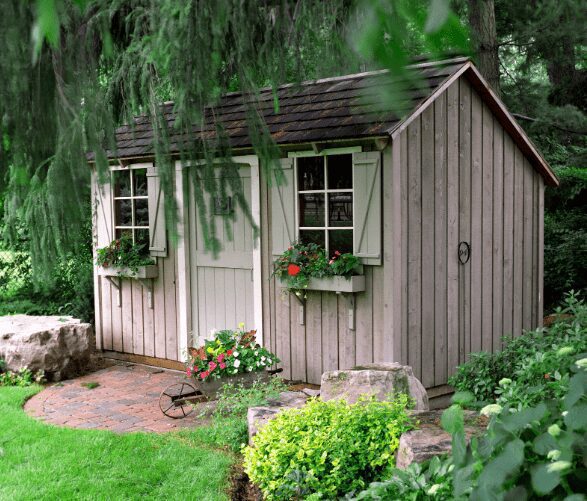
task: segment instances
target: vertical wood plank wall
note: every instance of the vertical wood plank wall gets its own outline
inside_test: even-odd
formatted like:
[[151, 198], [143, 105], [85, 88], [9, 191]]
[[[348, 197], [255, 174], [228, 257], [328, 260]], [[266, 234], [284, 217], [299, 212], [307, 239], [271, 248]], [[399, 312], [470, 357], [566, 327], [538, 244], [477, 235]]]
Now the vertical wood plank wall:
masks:
[[[356, 330], [348, 330], [348, 306], [344, 296], [328, 292], [309, 292], [302, 326], [298, 301], [281, 290], [271, 278], [270, 234], [263, 234], [263, 293], [266, 341], [281, 359], [285, 377], [319, 384], [322, 371], [379, 361], [398, 361], [410, 365], [427, 388], [444, 385], [458, 364], [464, 362], [471, 351], [500, 349], [502, 335], [518, 335], [541, 324], [542, 252], [540, 245], [542, 234], [543, 181], [465, 78], [454, 83], [398, 136], [383, 156], [383, 189], [384, 253], [383, 266], [365, 266], [367, 291], [356, 294]], [[270, 228], [270, 193], [262, 191], [262, 228]], [[458, 258], [459, 241], [471, 243], [471, 256], [468, 264], [460, 265]]]
[[[407, 357], [400, 361], [410, 365], [427, 388], [445, 384], [457, 365], [463, 362], [471, 351], [490, 351], [500, 349], [502, 336], [517, 336], [524, 330], [541, 326], [542, 277], [541, 220], [543, 181], [465, 78], [461, 78], [409, 125], [393, 143], [401, 151], [393, 157], [399, 159], [407, 192], [402, 199], [402, 238], [406, 253], [398, 279], [403, 283], [401, 343], [407, 344]], [[471, 244], [470, 261], [463, 265], [458, 261], [458, 245], [462, 240]]]
[[[168, 257], [156, 257], [160, 275], [153, 280], [153, 308], [149, 308], [146, 289], [136, 280], [122, 279], [122, 289], [121, 306], [117, 306], [117, 291], [106, 278], [95, 275], [96, 319], [96, 342], [99, 349], [172, 360], [179, 360], [177, 332], [177, 282], [176, 249], [169, 248]], [[109, 244], [111, 233], [107, 233], [107, 228], [112, 228], [112, 223], [107, 221], [110, 217], [110, 211], [106, 208], [96, 207], [100, 202], [109, 203], [107, 198], [103, 200], [96, 195], [96, 182], [93, 186], [94, 212], [94, 240], [99, 247]]]

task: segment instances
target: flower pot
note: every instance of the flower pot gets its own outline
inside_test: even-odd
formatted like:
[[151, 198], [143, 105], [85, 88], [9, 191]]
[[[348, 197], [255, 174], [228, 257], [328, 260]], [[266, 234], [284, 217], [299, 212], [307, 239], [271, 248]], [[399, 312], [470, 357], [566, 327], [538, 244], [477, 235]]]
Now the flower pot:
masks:
[[131, 269], [126, 267], [98, 267], [98, 275], [108, 277], [118, 277], [140, 279], [145, 279], [156, 278], [158, 275], [158, 266], [154, 264], [152, 265], [147, 265], [139, 266], [136, 268]]
[[[340, 293], [352, 293], [365, 291], [365, 279], [364, 275], [355, 275], [350, 277], [334, 276], [322, 278], [310, 278], [307, 288], [304, 290], [330, 291]], [[288, 288], [287, 284], [280, 281], [281, 287]]]
[[266, 382], [270, 376], [265, 369], [257, 371], [240, 373], [230, 376], [224, 376], [218, 379], [210, 379], [203, 381], [196, 381], [198, 388], [204, 395], [210, 399], [216, 399], [219, 391], [225, 384], [241, 385], [247, 388], [252, 386], [257, 381], [261, 381]]

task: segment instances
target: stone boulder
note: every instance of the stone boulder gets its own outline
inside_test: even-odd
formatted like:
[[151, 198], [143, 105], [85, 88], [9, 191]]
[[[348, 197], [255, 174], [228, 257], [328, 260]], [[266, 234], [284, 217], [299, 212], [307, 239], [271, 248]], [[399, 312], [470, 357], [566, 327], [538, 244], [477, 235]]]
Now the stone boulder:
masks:
[[248, 409], [247, 417], [249, 440], [249, 444], [251, 444], [251, 440], [257, 433], [259, 429], [281, 412], [287, 409], [298, 408], [304, 406], [309, 397], [307, 394], [301, 391], [299, 392], [286, 391], [281, 393], [278, 399], [270, 401], [266, 406], [252, 407]]
[[421, 383], [413, 374], [412, 368], [398, 363], [377, 363], [354, 367], [349, 370], [328, 371], [323, 373], [321, 381], [321, 398], [325, 401], [333, 399], [344, 399], [349, 403], [354, 403], [363, 395], [373, 395], [379, 400], [384, 400], [392, 393], [404, 393], [410, 395], [415, 401], [415, 410], [428, 410], [429, 406], [427, 392]]
[[15, 315], [0, 317], [0, 358], [4, 359], [9, 370], [16, 371], [25, 367], [34, 372], [42, 369], [49, 381], [58, 381], [75, 375], [84, 370], [89, 362], [94, 340], [92, 326], [71, 317]]
[[[396, 467], [403, 470], [413, 462], [421, 463], [436, 456], [451, 453], [451, 436], [440, 427], [440, 420], [443, 410], [435, 410], [422, 412], [416, 411], [411, 414], [418, 421], [417, 429], [402, 434], [396, 455]], [[465, 411], [465, 431], [467, 442], [472, 436], [481, 434], [486, 428], [487, 420], [472, 411]]]

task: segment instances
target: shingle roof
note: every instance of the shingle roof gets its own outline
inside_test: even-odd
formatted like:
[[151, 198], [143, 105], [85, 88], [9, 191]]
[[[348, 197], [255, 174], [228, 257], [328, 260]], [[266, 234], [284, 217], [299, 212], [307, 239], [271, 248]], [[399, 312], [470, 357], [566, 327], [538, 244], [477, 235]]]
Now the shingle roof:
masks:
[[[275, 113], [273, 92], [270, 88], [261, 90], [258, 103], [259, 110], [275, 142], [280, 145], [333, 140], [386, 136], [400, 124], [403, 119], [388, 111], [376, 110], [374, 93], [370, 97], [369, 90], [385, 84], [387, 71], [375, 71], [307, 82], [297, 85], [283, 85], [277, 91], [280, 109]], [[246, 117], [245, 95], [241, 93], [231, 93], [222, 97], [218, 106], [214, 108], [214, 119], [210, 109], [206, 114], [205, 127], [194, 126], [194, 136], [206, 140], [214, 137], [216, 124], [221, 123], [226, 130], [231, 148], [245, 148], [251, 146]], [[412, 66], [422, 78], [423, 87], [410, 89], [408, 93], [411, 101], [406, 108], [404, 116], [408, 116], [440, 86], [467, 63], [467, 58], [456, 58], [436, 63], [420, 63]], [[147, 116], [136, 117], [133, 125], [125, 125], [116, 130], [117, 152], [109, 152], [109, 158], [133, 158], [152, 155], [153, 129]], [[175, 119], [172, 103], [164, 105], [164, 113], [168, 123], [172, 127]], [[179, 138], [172, 136], [170, 153], [178, 153]]]

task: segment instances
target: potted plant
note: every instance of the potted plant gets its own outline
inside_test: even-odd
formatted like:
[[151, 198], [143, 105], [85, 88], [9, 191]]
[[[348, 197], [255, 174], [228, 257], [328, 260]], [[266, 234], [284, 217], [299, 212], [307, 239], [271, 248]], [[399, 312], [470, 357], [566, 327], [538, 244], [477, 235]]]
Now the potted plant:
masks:
[[155, 278], [158, 274], [158, 269], [153, 258], [145, 254], [145, 244], [134, 243], [130, 236], [125, 235], [113, 241], [108, 245], [102, 248], [96, 249], [97, 256], [96, 263], [99, 267], [98, 271], [99, 275], [110, 277], [127, 277], [141, 279]]
[[365, 290], [365, 281], [359, 259], [351, 253], [342, 253], [336, 250], [329, 259], [323, 248], [314, 243], [304, 244], [300, 242], [295, 242], [285, 252], [274, 261], [274, 270], [273, 275], [277, 277], [283, 287], [295, 293], [300, 298], [305, 290], [315, 290], [340, 292], [359, 292]]
[[255, 338], [256, 330], [245, 331], [243, 322], [237, 330], [224, 330], [212, 332], [210, 338], [206, 339], [203, 345], [197, 348], [189, 348], [188, 359], [186, 363], [186, 374], [195, 380], [200, 390], [209, 398], [214, 398], [219, 389], [226, 383], [235, 383], [250, 386], [253, 382], [268, 377], [267, 369], [281, 361], [275, 355], [258, 344]]

